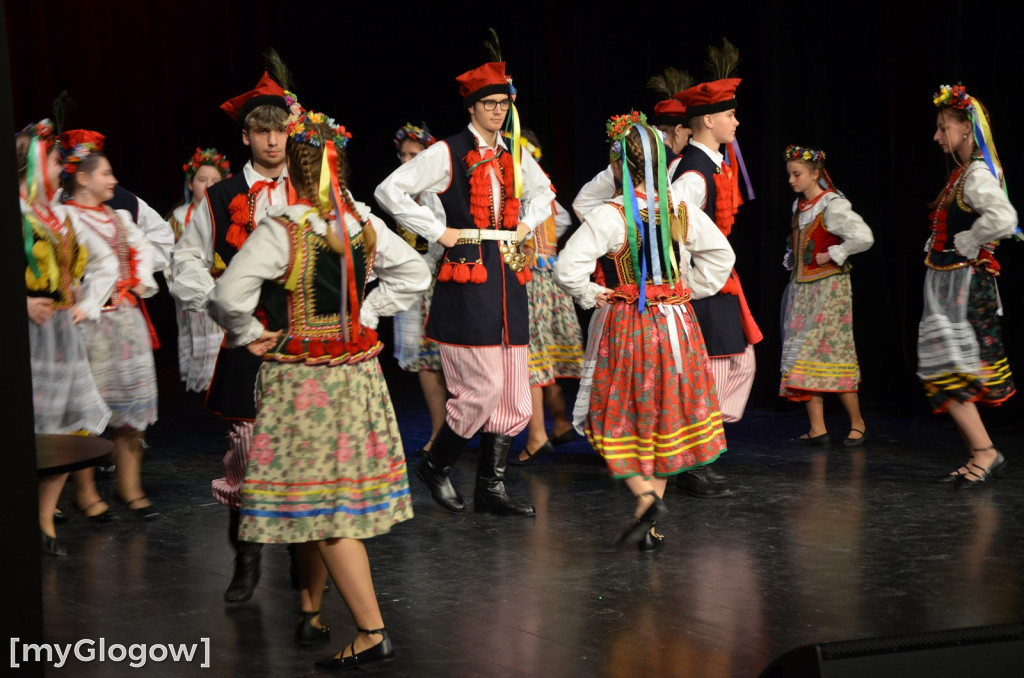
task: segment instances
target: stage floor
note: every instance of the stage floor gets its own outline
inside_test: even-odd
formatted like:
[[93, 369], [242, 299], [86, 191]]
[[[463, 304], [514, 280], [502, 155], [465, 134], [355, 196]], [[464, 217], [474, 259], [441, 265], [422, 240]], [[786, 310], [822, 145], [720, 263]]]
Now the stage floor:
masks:
[[[535, 504], [538, 516], [531, 519], [476, 514], [450, 515], [435, 507], [421, 483], [411, 477], [416, 518], [367, 543], [381, 609], [395, 647], [395, 661], [362, 670], [386, 676], [698, 676], [716, 678], [757, 676], [779, 654], [803, 644], [1024, 621], [1024, 492], [1024, 434], [1018, 422], [999, 422], [990, 432], [1010, 462], [1007, 473], [985, 487], [961, 491], [931, 481], [962, 463], [966, 454], [947, 417], [895, 417], [866, 408], [871, 441], [862, 448], [806, 448], [787, 442], [807, 429], [802, 412], [751, 411], [742, 422], [728, 427], [729, 449], [716, 466], [729, 480], [734, 496], [718, 499], [691, 499], [669, 482], [665, 548], [653, 553], [613, 549], [612, 542], [627, 523], [634, 504], [626, 487], [609, 479], [601, 459], [580, 439], [526, 469], [509, 467], [509, 485], [514, 498]], [[225, 429], [194, 394], [183, 394], [174, 369], [161, 371], [161, 420], [149, 431], [144, 476], [146, 491], [163, 515], [149, 524], [128, 517], [102, 526], [75, 514], [67, 488], [60, 505], [73, 519], [57, 528], [71, 555], [43, 559], [45, 641], [60, 644], [103, 638], [106, 644], [192, 644], [208, 637], [211, 665], [149, 661], [142, 670], [128, 667], [128, 660], [85, 663], [70, 659], [63, 671], [74, 676], [246, 676], [252, 678], [320, 675], [313, 659], [339, 650], [354, 637], [354, 626], [334, 587], [326, 597], [321, 617], [334, 631], [329, 646], [300, 648], [293, 641], [298, 607], [284, 547], [266, 546], [262, 579], [251, 602], [226, 605], [221, 598], [232, 572], [232, 555], [226, 537], [228, 512], [211, 498], [210, 480], [220, 475]], [[429, 420], [414, 378], [388, 372], [407, 453], [418, 449], [429, 435]], [[471, 499], [476, 442], [455, 469], [457, 486]], [[829, 418], [836, 440], [845, 436], [844, 419]], [[113, 496], [112, 479], [99, 482], [105, 497]]]

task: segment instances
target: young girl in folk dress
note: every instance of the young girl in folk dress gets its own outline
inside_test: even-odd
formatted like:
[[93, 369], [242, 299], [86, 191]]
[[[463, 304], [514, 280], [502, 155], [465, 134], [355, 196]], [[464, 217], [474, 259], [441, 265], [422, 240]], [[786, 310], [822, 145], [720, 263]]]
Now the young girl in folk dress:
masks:
[[[445, 406], [448, 395], [442, 368], [439, 345], [425, 336], [425, 325], [430, 309], [433, 292], [433, 282], [426, 294], [408, 310], [394, 316], [395, 358], [403, 370], [417, 373], [431, 419], [431, 437], [422, 446], [422, 451], [429, 451], [433, 440], [443, 425], [446, 413]], [[425, 122], [418, 126], [406, 122], [395, 134], [396, 155], [403, 165], [436, 142]], [[444, 247], [438, 243], [431, 243], [397, 223], [397, 232], [421, 254], [432, 275], [436, 274], [438, 263], [444, 252]], [[444, 210], [436, 193], [422, 193], [415, 198], [418, 204], [428, 209], [443, 222], [445, 218]]]
[[[352, 198], [345, 187], [345, 146], [348, 134], [320, 113], [304, 112], [289, 119], [286, 153], [290, 180], [299, 202], [270, 209], [223, 274], [210, 297], [210, 313], [227, 331], [228, 346], [246, 345], [253, 354], [264, 356], [252, 448], [243, 488], [239, 538], [245, 541], [295, 544], [299, 567], [302, 617], [297, 634], [300, 643], [329, 636], [318, 618], [328, 571], [350, 610], [360, 635], [342, 652], [318, 661], [319, 666], [341, 670], [394, 655], [376, 599], [363, 539], [388, 532], [394, 524], [413, 517], [402, 444], [390, 398], [376, 357], [383, 346], [374, 331], [379, 315], [392, 315], [411, 306], [429, 285], [429, 272], [421, 257]], [[268, 330], [252, 316], [262, 292]], [[364, 298], [365, 284], [376, 275], [379, 286]], [[320, 186], [328, 187], [329, 199], [321, 203]]]
[[823, 413], [823, 393], [837, 393], [850, 419], [850, 432], [842, 444], [847, 447], [863, 445], [867, 437], [867, 429], [860, 411], [857, 391], [860, 378], [852, 326], [852, 295], [848, 257], [872, 247], [873, 237], [871, 230], [859, 215], [852, 211], [850, 202], [834, 186], [824, 166], [825, 152], [791, 145], [784, 151], [789, 185], [801, 196], [794, 202], [791, 234], [788, 239], [784, 266], [793, 273], [783, 297], [782, 312], [783, 337], [780, 396], [806, 404], [811, 430], [795, 440], [807, 444], [830, 444]]
[[[141, 439], [146, 428], [157, 420], [157, 391], [151, 339], [151, 328], [140, 306], [139, 298], [152, 296], [159, 290], [153, 276], [153, 248], [125, 210], [115, 211], [103, 203], [112, 198], [117, 183], [108, 160], [102, 153], [103, 135], [88, 130], [70, 130], [63, 133], [62, 140], [66, 155], [64, 193], [67, 211], [79, 242], [89, 250], [79, 305], [88, 320], [78, 325], [84, 337], [94, 380], [101, 395], [112, 411], [110, 423], [114, 438], [117, 497], [138, 517], [151, 520], [159, 515], [142, 489], [141, 470], [143, 451]], [[83, 478], [80, 473], [75, 475], [75, 483], [88, 487], [92, 477]], [[103, 503], [92, 487], [96, 502]]]
[[935, 202], [925, 260], [924, 309], [918, 336], [918, 373], [933, 411], [950, 413], [969, 451], [969, 461], [939, 480], [954, 481], [958, 487], [977, 487], [1006, 468], [1006, 458], [994, 447], [976, 405], [1000, 405], [1016, 391], [1003, 343], [999, 319], [1001, 308], [996, 283], [999, 267], [992, 254], [999, 240], [1013, 235], [1018, 223], [1017, 213], [1006, 197], [1002, 171], [984, 106], [961, 86], [943, 85], [933, 99], [938, 109], [934, 139], [957, 166]]
[[[63, 207], [49, 205], [59, 184], [62, 167], [60, 161], [61, 153], [51, 121], [45, 120], [24, 130], [15, 137], [23, 234], [26, 247], [26, 280], [35, 430], [37, 434], [103, 433], [111, 413], [100, 396], [93, 381], [84, 342], [75, 325], [86, 317], [83, 310], [75, 304], [74, 290], [83, 274], [87, 257], [85, 248], [79, 246]], [[56, 538], [54, 515], [58, 500], [68, 473], [41, 476], [39, 482], [39, 514], [43, 551], [55, 555], [67, 555], [66, 549]]]
[[[224, 334], [223, 329], [212, 320], [206, 311], [185, 311], [179, 301], [175, 299], [178, 324], [178, 355], [181, 380], [186, 383], [186, 391], [205, 392], [211, 381]], [[173, 211], [169, 221], [177, 242], [191, 221], [193, 213], [204, 201], [207, 188], [223, 179], [231, 176], [230, 165], [227, 159], [214, 148], [197, 149], [183, 168], [185, 175], [185, 202]], [[216, 275], [224, 269], [222, 263], [218, 270], [215, 262]]]
[[[665, 178], [665, 164], [660, 138], [639, 113], [613, 118], [607, 125], [613, 143], [610, 162], [626, 193], [589, 212], [581, 226], [561, 252], [555, 267], [556, 280], [584, 308], [595, 307], [573, 423], [605, 459], [613, 478], [623, 479], [637, 499], [633, 522], [620, 539], [621, 543], [639, 542], [641, 549], [656, 548], [661, 538], [653, 532], [654, 523], [667, 512], [662, 498], [668, 477], [710, 463], [726, 449], [722, 421], [702, 335], [689, 304], [691, 297], [712, 295], [727, 281], [735, 257], [725, 237], [701, 210], [681, 201], [673, 203]], [[588, 281], [599, 262], [600, 284]], [[687, 266], [687, 253], [693, 258], [692, 268]]]

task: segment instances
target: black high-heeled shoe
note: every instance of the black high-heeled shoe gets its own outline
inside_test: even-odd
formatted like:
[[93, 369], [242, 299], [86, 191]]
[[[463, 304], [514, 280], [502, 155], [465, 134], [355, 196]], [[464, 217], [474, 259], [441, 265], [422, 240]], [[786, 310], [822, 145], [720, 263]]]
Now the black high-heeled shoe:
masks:
[[312, 612], [301, 612], [302, 617], [296, 631], [296, 640], [300, 646], [307, 646], [318, 642], [327, 642], [330, 638], [330, 627], [322, 624], [318, 627], [314, 626], [312, 620], [320, 614], [319, 610]]
[[356, 654], [354, 650], [354, 640], [349, 649], [351, 654], [346, 657], [333, 655], [316, 660], [315, 665], [321, 668], [335, 670], [349, 670], [368, 663], [393, 659], [394, 654], [392, 645], [385, 628], [368, 630], [357, 628], [360, 633], [369, 635], [378, 634], [382, 636], [381, 642]]
[[56, 556], [67, 556], [68, 552], [62, 543], [55, 537], [51, 537], [41, 530], [41, 542], [42, 550], [44, 553]]
[[663, 535], [648, 531], [637, 544], [638, 550], [642, 552], [653, 551], [661, 548], [664, 544], [665, 539]]
[[642, 540], [645, 533], [649, 531], [657, 521], [667, 514], [668, 510], [663, 500], [652, 490], [644, 494], [652, 496], [654, 500], [640, 517], [634, 516], [634, 522], [620, 537], [616, 543], [620, 546], [631, 545]]

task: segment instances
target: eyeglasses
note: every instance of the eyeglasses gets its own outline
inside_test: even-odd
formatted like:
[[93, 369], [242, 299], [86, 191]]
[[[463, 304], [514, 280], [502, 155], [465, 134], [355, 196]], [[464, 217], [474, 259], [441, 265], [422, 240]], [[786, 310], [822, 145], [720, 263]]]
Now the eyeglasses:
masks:
[[478, 102], [482, 105], [485, 111], [494, 111], [499, 105], [502, 111], [506, 111], [510, 108], [511, 102], [510, 97], [502, 100], [483, 99]]

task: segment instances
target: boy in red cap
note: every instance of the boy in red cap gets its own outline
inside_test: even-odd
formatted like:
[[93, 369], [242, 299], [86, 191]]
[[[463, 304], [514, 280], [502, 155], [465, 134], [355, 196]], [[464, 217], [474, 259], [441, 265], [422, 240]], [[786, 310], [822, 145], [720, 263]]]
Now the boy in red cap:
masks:
[[[685, 109], [692, 136], [671, 178], [674, 195], [702, 208], [726, 237], [730, 234], [736, 211], [741, 202], [735, 158], [729, 146], [729, 163], [721, 151], [723, 145], [733, 144], [739, 122], [736, 116], [737, 102], [735, 92], [741, 80], [737, 78], [727, 78], [699, 84], [675, 95]], [[760, 341], [762, 336], [749, 311], [734, 269], [729, 280], [719, 293], [692, 303], [704, 336], [724, 422], [735, 422], [741, 419], [755, 374], [754, 344]], [[680, 475], [679, 485], [692, 496], [708, 498], [727, 496], [732, 492], [723, 484], [724, 478], [708, 465]]]
[[[270, 206], [288, 203], [285, 147], [287, 138], [285, 127], [290, 105], [298, 105], [265, 71], [255, 88], [222, 104], [221, 108], [242, 127], [242, 142], [251, 149], [252, 156], [241, 172], [209, 187], [204, 203], [195, 210], [191, 224], [174, 248], [170, 290], [186, 311], [204, 311], [215, 281]], [[221, 416], [229, 425], [229, 448], [223, 460], [226, 476], [212, 482], [214, 498], [230, 508], [229, 538], [236, 552], [234, 575], [224, 597], [226, 602], [241, 602], [249, 599], [259, 578], [260, 552], [263, 544], [237, 541], [239, 509], [256, 408], [256, 382], [262, 359], [241, 348], [221, 349], [206, 400], [206, 407]]]
[[[428, 487], [435, 502], [452, 513], [463, 512], [465, 503], [450, 481], [450, 470], [473, 435], [482, 430], [474, 503], [476, 512], [534, 516], [534, 507], [515, 503], [504, 488], [504, 476], [513, 436], [525, 429], [532, 412], [527, 366], [529, 323], [525, 283], [529, 274], [517, 246], [549, 215], [553, 196], [548, 178], [528, 153], [522, 153], [517, 137], [508, 149], [499, 135], [510, 109], [518, 132], [518, 117], [512, 103], [513, 88], [504, 63], [495, 60], [457, 77], [470, 121], [466, 130], [431, 146], [391, 174], [376, 189], [375, 198], [402, 226], [446, 247], [441, 261], [425, 334], [440, 345], [445, 380], [453, 397], [447, 401], [445, 422], [416, 473]], [[411, 197], [425, 192], [437, 194], [444, 208], [445, 223]]]

